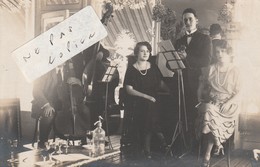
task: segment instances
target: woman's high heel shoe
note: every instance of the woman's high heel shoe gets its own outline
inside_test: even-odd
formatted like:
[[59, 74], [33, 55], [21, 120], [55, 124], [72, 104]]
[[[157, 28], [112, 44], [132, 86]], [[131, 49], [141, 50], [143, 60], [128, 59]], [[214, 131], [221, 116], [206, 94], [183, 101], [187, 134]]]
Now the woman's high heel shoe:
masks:
[[224, 155], [224, 147], [220, 144], [220, 145], [215, 147], [217, 148], [214, 150], [214, 155], [220, 155], [220, 154]]

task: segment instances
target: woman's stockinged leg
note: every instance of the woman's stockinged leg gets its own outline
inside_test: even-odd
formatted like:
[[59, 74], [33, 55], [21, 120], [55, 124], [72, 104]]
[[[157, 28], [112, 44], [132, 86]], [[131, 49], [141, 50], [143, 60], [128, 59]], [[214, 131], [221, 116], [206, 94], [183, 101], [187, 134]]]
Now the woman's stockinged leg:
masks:
[[204, 160], [202, 166], [205, 167], [209, 166], [209, 164], [211, 156], [211, 151], [213, 147], [214, 143], [214, 137], [211, 133], [207, 135], [208, 139], [206, 150], [204, 157]]
[[217, 146], [221, 145], [221, 144], [220, 140], [216, 137], [214, 135], [214, 144]]
[[144, 137], [144, 151], [145, 155], [149, 160], [151, 157], [151, 148], [150, 150], [151, 144], [151, 133], [146, 133]]
[[219, 138], [218, 138], [214, 136], [214, 144], [216, 145], [216, 149], [214, 151], [214, 155], [220, 155], [220, 154], [224, 155], [224, 148], [221, 143]]

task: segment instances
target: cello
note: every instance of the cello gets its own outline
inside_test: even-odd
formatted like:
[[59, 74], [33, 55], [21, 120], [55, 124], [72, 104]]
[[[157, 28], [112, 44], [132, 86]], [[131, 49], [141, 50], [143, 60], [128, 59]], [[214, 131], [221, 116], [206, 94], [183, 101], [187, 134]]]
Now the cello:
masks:
[[76, 77], [73, 62], [73, 58], [65, 63], [64, 67], [64, 80], [61, 85], [59, 91], [62, 97], [61, 102], [61, 109], [56, 112], [54, 123], [54, 129], [55, 135], [63, 139], [68, 139], [73, 140], [84, 139], [86, 131], [90, 128], [90, 113], [84, 104], [83, 101], [84, 96], [82, 90], [82, 86], [79, 79]]
[[[86, 97], [85, 101], [88, 103], [89, 102], [93, 102], [93, 98], [95, 96], [91, 93], [93, 93], [93, 87], [94, 83], [96, 80], [96, 69], [95, 71], [98, 61], [99, 63], [102, 57], [100, 57], [102, 53], [105, 54], [104, 51], [108, 51], [105, 49], [104, 49], [102, 45], [99, 42], [95, 44], [89, 49], [93, 48], [92, 54], [92, 58], [86, 66], [83, 73], [83, 78], [84, 92]], [[111, 16], [112, 17], [113, 17], [112, 12], [113, 14], [113, 7], [111, 3], [106, 3], [105, 6], [106, 11], [103, 16], [101, 20], [102, 24], [106, 25], [106, 27], [109, 20]]]
[[[115, 108], [117, 105], [115, 101], [115, 88], [118, 86], [119, 82], [119, 73], [117, 69], [115, 69], [115, 70], [110, 81], [108, 82], [104, 81], [104, 75], [109, 67], [110, 69], [111, 67], [110, 61], [106, 58], [109, 56], [109, 51], [102, 47], [102, 44], [100, 49], [97, 55], [97, 59], [95, 61], [95, 66], [93, 64], [89, 64], [88, 68], [85, 69], [84, 73], [89, 73], [93, 70], [92, 76], [93, 80], [88, 83], [93, 83], [90, 90], [91, 94], [88, 94], [85, 101], [87, 106], [90, 108], [91, 114], [91, 125], [92, 125], [98, 120], [97, 118], [101, 115], [105, 120], [103, 121], [107, 121], [106, 113], [111, 111], [111, 113], [114, 112]], [[91, 70], [91, 66], [96, 68]]]
[[[90, 129], [90, 113], [89, 108], [85, 105], [83, 100], [84, 98], [84, 88], [81, 82], [82, 76], [76, 76], [75, 67], [78, 67], [78, 64], [75, 65], [75, 59], [77, 59], [78, 55], [71, 59], [66, 62], [64, 68], [65, 69], [64, 76], [68, 76], [66, 81], [66, 83], [62, 84], [62, 89], [61, 87], [63, 93], [62, 98], [62, 109], [56, 113], [54, 124], [54, 130], [56, 135], [61, 138], [66, 139], [75, 140], [80, 139], [84, 139], [86, 135], [86, 131]], [[101, 19], [102, 23], [106, 25], [112, 13], [113, 9], [112, 5], [108, 2], [105, 7], [107, 11], [106, 12]], [[94, 48], [99, 48], [99, 42], [94, 45]], [[85, 66], [82, 60], [77, 62], [82, 64], [79, 66]], [[68, 84], [67, 82], [72, 78], [74, 82]], [[82, 75], [83, 71], [80, 71], [81, 75]], [[88, 64], [92, 62], [91, 60]], [[80, 81], [76, 83], [75, 81]]]

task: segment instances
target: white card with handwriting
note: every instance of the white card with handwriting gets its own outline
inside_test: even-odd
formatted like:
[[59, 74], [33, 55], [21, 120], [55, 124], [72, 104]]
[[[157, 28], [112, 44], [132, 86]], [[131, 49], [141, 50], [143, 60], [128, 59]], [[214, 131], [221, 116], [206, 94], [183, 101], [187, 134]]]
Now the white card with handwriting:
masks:
[[25, 44], [19, 48], [12, 52], [12, 56], [27, 80], [28, 82], [32, 81], [58, 66], [87, 48], [99, 41], [107, 36], [107, 32], [100, 20], [91, 6], [87, 6], [81, 10], [45, 32]]

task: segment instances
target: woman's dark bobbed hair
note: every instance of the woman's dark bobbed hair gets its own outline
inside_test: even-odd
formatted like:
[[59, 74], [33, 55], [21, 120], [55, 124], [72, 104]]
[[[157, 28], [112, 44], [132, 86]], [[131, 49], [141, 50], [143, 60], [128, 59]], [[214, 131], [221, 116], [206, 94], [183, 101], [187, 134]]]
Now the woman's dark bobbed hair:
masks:
[[134, 50], [134, 56], [136, 56], [136, 58], [141, 47], [142, 46], [146, 46], [149, 51], [150, 51], [150, 55], [148, 56], [151, 56], [152, 47], [151, 46], [149, 43], [150, 42], [145, 41], [143, 42], [138, 42], [135, 47]]
[[215, 48], [218, 47], [222, 49], [226, 49], [227, 53], [232, 55], [233, 51], [233, 49], [231, 45], [225, 40], [222, 39], [222, 40], [217, 41], [215, 44]]

